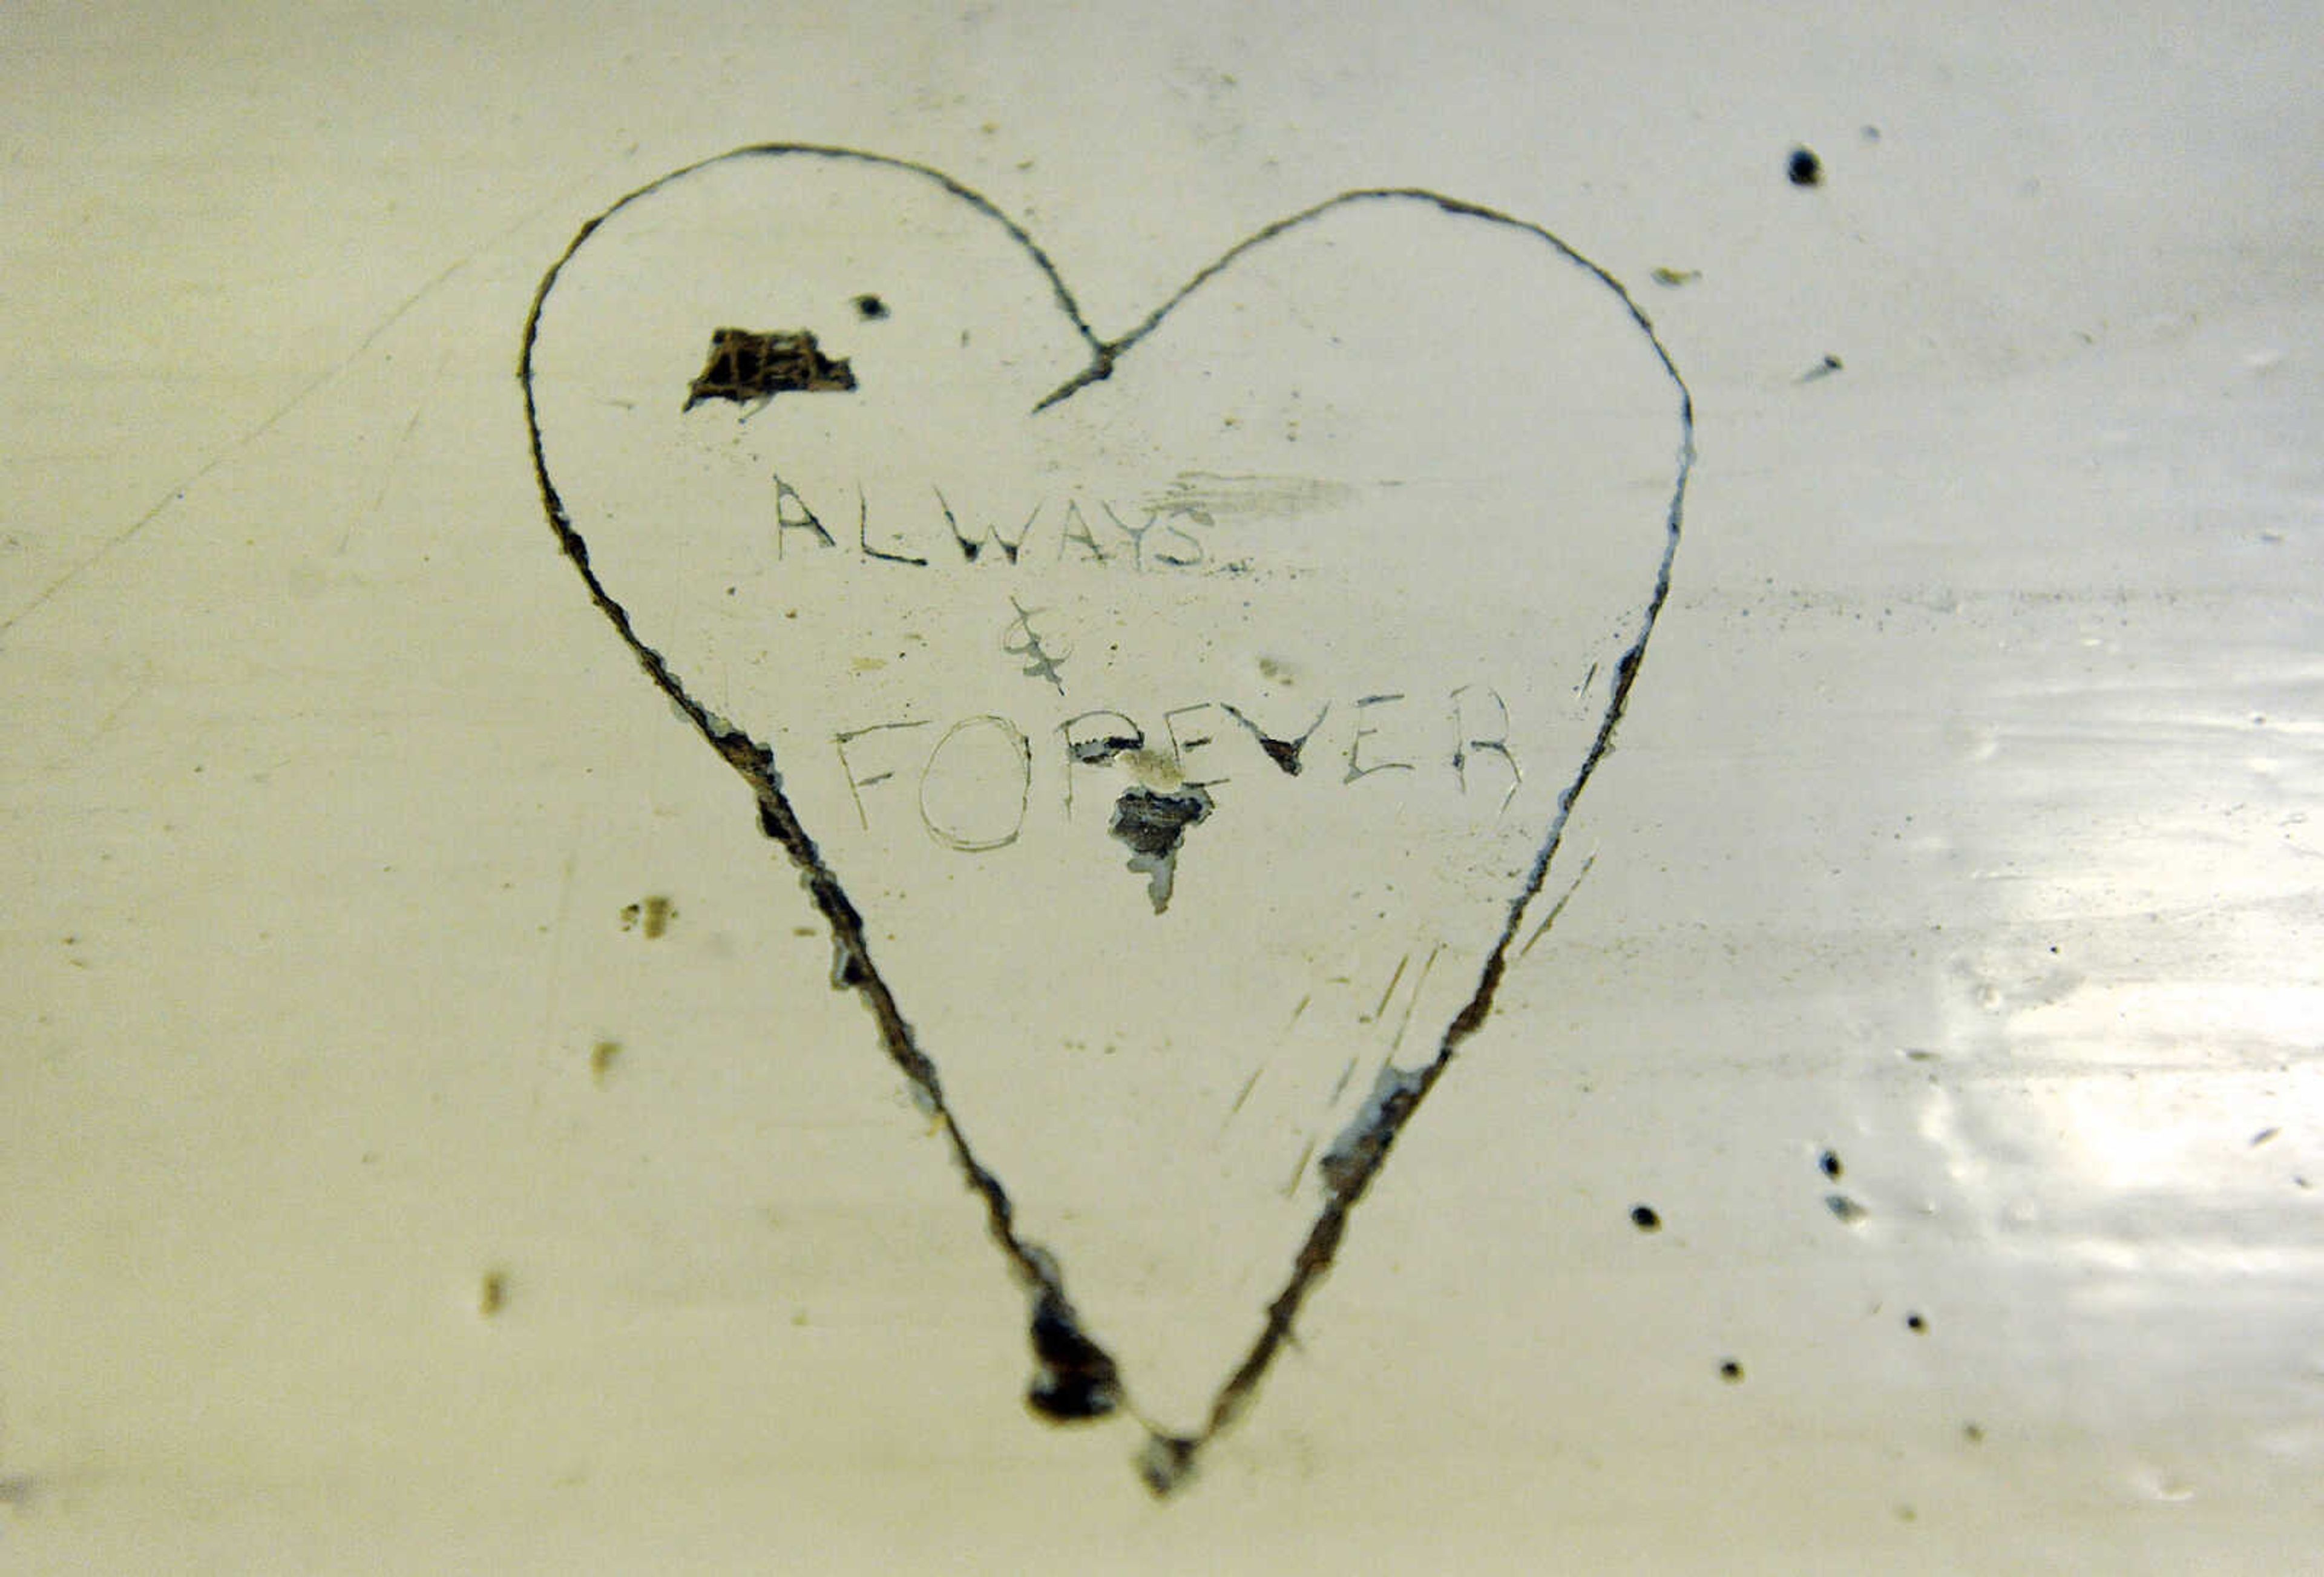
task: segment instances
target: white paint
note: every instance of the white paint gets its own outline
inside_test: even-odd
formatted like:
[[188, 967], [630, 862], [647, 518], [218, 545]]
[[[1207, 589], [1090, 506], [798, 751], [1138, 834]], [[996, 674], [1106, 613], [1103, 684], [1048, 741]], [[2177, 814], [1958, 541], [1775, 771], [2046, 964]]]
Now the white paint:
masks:
[[[1715, 7], [1618, 7], [1575, 20], [1406, 11], [1355, 27], [1239, 8], [674, 19], [239, 14], [232, 32], [174, 11], [21, 16], [5, 258], [16, 303], [0, 576], [9, 927], [0, 1104], [0, 1549], [22, 1570], [1127, 1569], [2292, 1569], [2316, 1544], [2319, 1123], [2313, 1022], [2317, 525], [2312, 15], [1853, 12], [1783, 23]], [[1126, 325], [1253, 227], [1349, 187], [1419, 183], [1551, 226], [1638, 290], [1699, 397], [1702, 453], [1677, 590], [1629, 718], [1545, 890], [1597, 863], [1402, 1144], [1273, 1381], [1189, 1494], [1157, 1512], [1124, 1469], [1136, 1433], [1055, 1434], [1023, 1416], [1022, 1305], [853, 1003], [826, 991], [829, 949], [725, 768], [686, 735], [576, 595], [533, 500], [512, 369], [525, 302], [578, 220], [665, 169], [768, 137], [844, 142], [944, 167], [1035, 231], [1099, 326]], [[679, 913], [650, 944], [618, 914], [654, 892]], [[1821, 189], [1782, 180], [1794, 142], [1822, 154]], [[705, 704], [739, 709], [750, 673], [704, 676]]]

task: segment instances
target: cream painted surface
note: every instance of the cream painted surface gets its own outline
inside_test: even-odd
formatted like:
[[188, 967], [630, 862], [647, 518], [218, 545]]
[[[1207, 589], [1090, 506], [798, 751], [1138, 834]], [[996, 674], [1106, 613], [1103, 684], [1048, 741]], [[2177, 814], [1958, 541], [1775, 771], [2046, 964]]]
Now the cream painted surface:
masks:
[[[1320, 13], [999, 6], [941, 14], [861, 7], [466, 12], [17, 7], [7, 17], [0, 733], [9, 908], [0, 981], [0, 1570], [57, 1571], [2298, 1570], [2324, 1539], [2324, 1108], [2316, 827], [2324, 677], [2317, 7], [1818, 11], [1624, 5], [1563, 20], [1482, 8]], [[1055, 1430], [1025, 1413], [1024, 1303], [854, 1001], [829, 991], [830, 944], [731, 773], [678, 724], [587, 604], [540, 517], [513, 365], [527, 303], [579, 222], [668, 169], [765, 140], [835, 143], [927, 163], [975, 188], [1038, 238], [1100, 332], [1119, 332], [1255, 228], [1351, 187], [1421, 185], [1550, 226], [1631, 286], [1695, 392], [1701, 450], [1674, 589], [1616, 750], [1582, 798], [1548, 891], [1581, 885], [1401, 1141], [1259, 1402], [1167, 1505], [1138, 1486], [1130, 1425]], [[1784, 179], [1795, 143], [1822, 155], [1821, 188]]]

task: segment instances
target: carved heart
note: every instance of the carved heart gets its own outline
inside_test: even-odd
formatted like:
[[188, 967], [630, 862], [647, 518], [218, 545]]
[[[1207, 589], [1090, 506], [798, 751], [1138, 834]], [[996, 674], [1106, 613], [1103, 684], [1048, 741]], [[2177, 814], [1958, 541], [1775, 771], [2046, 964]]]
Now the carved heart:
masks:
[[662, 690], [742, 777], [835, 936], [835, 983], [862, 995], [888, 1051], [944, 1130], [1032, 1305], [1035, 1407], [1059, 1419], [1130, 1410], [1148, 1426], [1147, 1480], [1166, 1491], [1254, 1393], [1399, 1132], [1488, 1011], [1576, 796], [1609, 744], [1666, 590], [1692, 442], [1687, 392], [1643, 314], [1612, 278], [1541, 228], [1422, 191], [1351, 192], [1240, 243], [1125, 334], [1101, 337], [1034, 241], [981, 197], [929, 169], [845, 150], [746, 148], [665, 177], [590, 221], [541, 284], [521, 363], [536, 465], [550, 521], [594, 599]]

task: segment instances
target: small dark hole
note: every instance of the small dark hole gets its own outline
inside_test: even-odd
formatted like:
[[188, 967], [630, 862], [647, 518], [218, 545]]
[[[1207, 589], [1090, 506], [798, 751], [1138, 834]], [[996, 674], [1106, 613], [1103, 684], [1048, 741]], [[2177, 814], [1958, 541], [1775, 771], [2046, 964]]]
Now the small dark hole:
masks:
[[1844, 1171], [1842, 1161], [1836, 1152], [1831, 1149], [1824, 1149], [1819, 1157], [1818, 1166], [1823, 1176], [1836, 1181], [1842, 1177]]
[[1630, 1220], [1640, 1231], [1650, 1232], [1658, 1231], [1662, 1223], [1657, 1212], [1648, 1205], [1641, 1204], [1633, 1208], [1630, 1213]]
[[1820, 158], [1811, 149], [1803, 146], [1794, 149], [1787, 164], [1787, 175], [1793, 185], [1804, 188], [1819, 186], [1822, 180], [1822, 166]]
[[1923, 1333], [1927, 1328], [1927, 1323], [1923, 1316], [1917, 1312], [1907, 1314], [1904, 1323], [1908, 1330], [1917, 1333]]
[[1719, 1372], [1722, 1380], [1729, 1384], [1740, 1383], [1743, 1378], [1743, 1369], [1738, 1361], [1730, 1359], [1722, 1361], [1719, 1367]]
[[854, 298], [853, 304], [860, 317], [865, 320], [876, 320], [890, 317], [890, 309], [880, 296], [866, 292]]

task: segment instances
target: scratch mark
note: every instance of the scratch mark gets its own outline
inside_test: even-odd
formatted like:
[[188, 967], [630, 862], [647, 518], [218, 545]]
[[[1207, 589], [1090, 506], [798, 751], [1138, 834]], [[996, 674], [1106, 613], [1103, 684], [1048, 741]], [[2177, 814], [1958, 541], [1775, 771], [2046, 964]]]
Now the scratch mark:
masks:
[[[1012, 593], [1009, 603], [1016, 616], [1001, 637], [1001, 650], [1010, 655], [1024, 659], [1023, 676], [1049, 682], [1060, 696], [1065, 694], [1060, 669], [1067, 654], [1056, 652], [1047, 648], [1031, 622], [1035, 616], [1047, 610], [1041, 608], [1026, 609]], [[1023, 640], [1015, 641], [1011, 637], [1021, 633]]]
[[1250, 733], [1270, 761], [1287, 776], [1298, 776], [1302, 770], [1302, 752], [1330, 711], [1330, 703], [1326, 702], [1305, 731], [1295, 739], [1282, 739], [1268, 734], [1232, 704], [1221, 703], [1221, 709]]
[[520, 217], [431, 277], [382, 318], [348, 354], [309, 381], [268, 416], [235, 438], [192, 472], [164, 491], [161, 497], [130, 523], [60, 574], [26, 604], [0, 621], [0, 634], [5, 634], [91, 569], [134, 540], [188, 493], [246, 448], [262, 438], [324, 389], [335, 383], [416, 306], [475, 261], [602, 171], [593, 171], [589, 176], [565, 186], [526, 210]]
[[1441, 942], [1432, 947], [1416, 980], [1402, 1019], [1391, 1040], [1389, 1049], [1391, 1056], [1400, 1047], [1417, 1006], [1430, 972], [1444, 946]]
[[1297, 1163], [1281, 1192], [1281, 1196], [1287, 1199], [1292, 1197], [1304, 1176], [1316, 1147], [1316, 1139], [1311, 1138], [1300, 1156]]
[[107, 712], [89, 737], [92, 742], [105, 738], [118, 725], [121, 719], [152, 687], [150, 678], [141, 677], [125, 697]]
[[378, 516], [400, 471], [404, 453], [443, 379], [443, 375], [452, 358], [448, 350], [439, 357], [426, 391], [393, 441], [383, 470], [382, 479], [367, 507], [358, 515], [351, 518], [334, 550], [334, 556], [345, 556], [358, 526]]
[[1392, 998], [1409, 962], [1409, 952], [1401, 957], [1378, 1004], [1371, 1013], [1365, 1015], [1361, 1021], [1367, 1023], [1375, 1022], [1384, 1015], [1386, 1008]]
[[1541, 923], [1519, 949], [1517, 956], [1521, 961], [1544, 935], [1547, 933], [1563, 912], [1594, 864], [1596, 853], [1594, 850], [1584, 861], [1582, 868], [1565, 891], [1555, 901]]
[[1226, 1120], [1222, 1125], [1222, 1131], [1230, 1124], [1244, 1105], [1264, 1072], [1264, 1064], [1253, 1070], [1242, 1086], [1230, 1109]]
[[0, 633], [5, 633], [96, 566], [129, 543], [191, 490], [243, 451], [264, 437], [325, 388], [335, 383], [417, 304], [453, 277], [471, 261], [474, 254], [458, 259], [410, 294], [372, 329], [353, 350], [309, 379], [269, 415], [232, 440], [175, 485], [127, 525], [55, 577], [27, 604], [0, 622]]
[[1628, 643], [1620, 655], [1593, 740], [1560, 796], [1545, 838], [1511, 899], [1497, 941], [1484, 956], [1473, 991], [1443, 1032], [1434, 1060], [1408, 1073], [1384, 1067], [1371, 1102], [1323, 1157], [1322, 1206], [1245, 1356], [1218, 1390], [1196, 1434], [1166, 1434], [1149, 1424], [1139, 1470], [1153, 1494], [1167, 1497], [1189, 1480], [1202, 1449], [1250, 1407], [1278, 1352], [1292, 1342], [1300, 1313], [1332, 1268], [1353, 1215], [1403, 1130], [1467, 1042], [1489, 1018], [1521, 923], [1560, 848], [1572, 806], [1610, 750], [1656, 622], [1667, 602], [1695, 451], [1693, 396], [1648, 317], [1620, 281], [1549, 230], [1487, 208], [1414, 188], [1351, 190], [1259, 229], [1204, 267], [1130, 332], [1108, 342], [1091, 330], [1056, 267], [1026, 232], [980, 195], [927, 166], [826, 144], [754, 144], [697, 161], [642, 185], [583, 225], [541, 281], [527, 316], [519, 364], [535, 476], [549, 526], [590, 597], [654, 684], [754, 792], [761, 832], [785, 852], [833, 935], [835, 986], [853, 991], [871, 1016], [890, 1057], [944, 1131], [955, 1163], [983, 1205], [990, 1234], [1034, 1301], [1031, 1336], [1037, 1370], [1028, 1403], [1053, 1420], [1093, 1416], [1129, 1406], [1126, 1388], [1112, 1359], [1085, 1335], [1065, 1293], [1062, 1272], [1049, 1253], [1018, 1232], [1013, 1205], [997, 1177], [982, 1164], [945, 1099], [936, 1064], [922, 1048], [873, 959], [865, 924], [786, 796], [770, 749], [710, 713], [687, 692], [659, 651], [646, 643], [589, 565], [589, 553], [549, 475], [533, 373], [542, 312], [563, 272], [593, 234], [617, 212], [715, 162], [785, 157], [862, 164], [914, 174], [945, 191], [1003, 230], [1048, 281], [1053, 298], [1087, 349], [1089, 363], [1034, 405], [1035, 415], [1110, 375], [1117, 363], [1196, 290], [1254, 248], [1342, 206], [1411, 203], [1531, 235], [1617, 300], [1656, 356], [1675, 393], [1679, 437], [1660, 559]]

